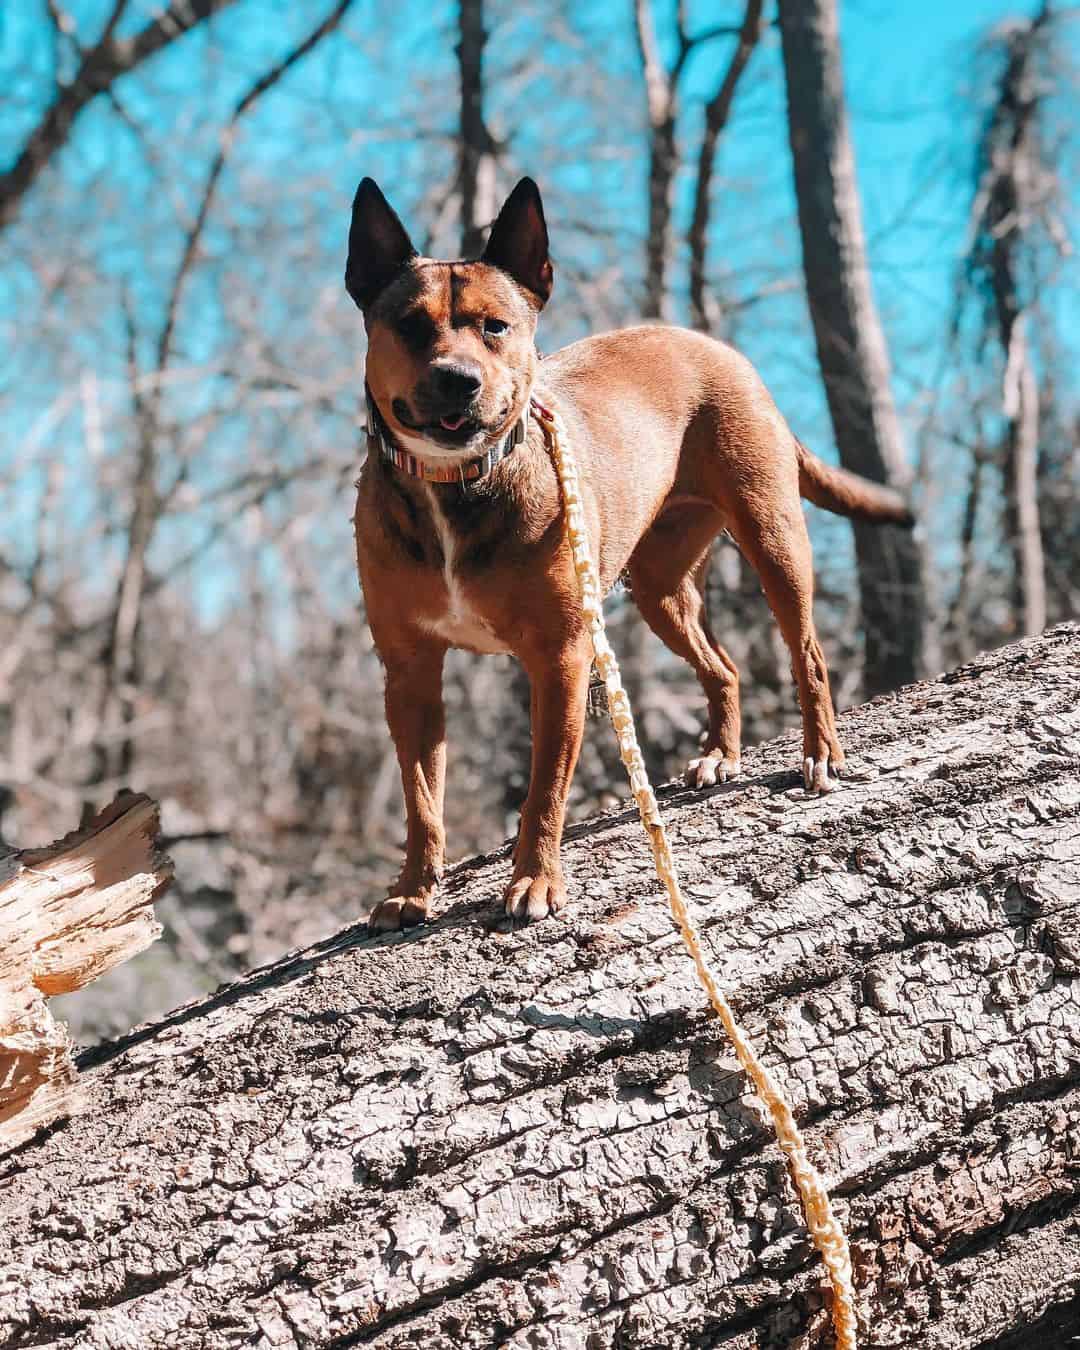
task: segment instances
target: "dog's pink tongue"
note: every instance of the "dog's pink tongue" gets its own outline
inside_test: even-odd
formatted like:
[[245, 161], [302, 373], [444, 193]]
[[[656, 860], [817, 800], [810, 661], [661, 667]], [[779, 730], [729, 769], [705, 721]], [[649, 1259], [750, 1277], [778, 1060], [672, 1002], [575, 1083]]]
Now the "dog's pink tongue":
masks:
[[458, 416], [454, 417], [444, 417], [440, 419], [440, 425], [446, 430], [452, 432], [458, 430], [463, 425], [466, 420], [464, 416]]

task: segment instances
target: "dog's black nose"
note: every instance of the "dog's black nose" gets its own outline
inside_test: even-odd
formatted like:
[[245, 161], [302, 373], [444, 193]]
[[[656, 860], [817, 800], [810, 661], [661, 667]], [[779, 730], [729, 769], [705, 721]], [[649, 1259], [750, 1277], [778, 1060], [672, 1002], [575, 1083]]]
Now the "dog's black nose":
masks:
[[431, 384], [438, 396], [457, 406], [464, 406], [478, 394], [482, 386], [482, 371], [478, 364], [471, 362], [456, 361], [435, 363], [431, 369]]

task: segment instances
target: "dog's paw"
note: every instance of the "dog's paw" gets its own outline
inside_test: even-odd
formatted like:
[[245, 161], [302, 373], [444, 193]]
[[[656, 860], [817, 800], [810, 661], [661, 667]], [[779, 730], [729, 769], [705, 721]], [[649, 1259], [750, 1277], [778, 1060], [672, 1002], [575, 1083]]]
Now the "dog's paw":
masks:
[[370, 914], [368, 920], [369, 929], [374, 933], [394, 931], [419, 925], [427, 919], [429, 912], [429, 903], [423, 897], [391, 897], [379, 903]]
[[832, 755], [827, 751], [819, 758], [807, 756], [803, 762], [803, 771], [804, 785], [807, 792], [820, 795], [830, 792], [838, 786], [844, 757]]
[[535, 920], [558, 914], [564, 908], [566, 901], [566, 890], [562, 877], [539, 874], [535, 875], [527, 873], [513, 879], [504, 895], [504, 907], [506, 915], [515, 920]]
[[741, 771], [741, 763], [738, 758], [711, 754], [705, 754], [690, 761], [684, 773], [684, 781], [687, 786], [693, 788], [704, 788], [724, 783], [738, 776]]

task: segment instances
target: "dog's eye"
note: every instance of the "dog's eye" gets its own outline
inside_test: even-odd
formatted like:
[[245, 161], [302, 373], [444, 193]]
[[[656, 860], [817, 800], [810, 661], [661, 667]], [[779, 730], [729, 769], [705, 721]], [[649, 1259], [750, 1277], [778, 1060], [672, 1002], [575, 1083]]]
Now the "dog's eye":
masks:
[[496, 337], [505, 334], [509, 328], [509, 323], [500, 319], [488, 317], [483, 321], [483, 331], [485, 336], [492, 336]]
[[398, 321], [396, 326], [398, 334], [411, 348], [422, 348], [430, 342], [434, 333], [434, 327], [428, 314], [414, 312], [403, 315]]

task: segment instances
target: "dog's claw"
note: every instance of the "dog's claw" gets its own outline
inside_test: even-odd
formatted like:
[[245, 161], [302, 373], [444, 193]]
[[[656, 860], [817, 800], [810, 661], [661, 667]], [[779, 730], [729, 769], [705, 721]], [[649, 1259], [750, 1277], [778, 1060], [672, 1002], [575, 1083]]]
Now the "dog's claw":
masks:
[[824, 756], [816, 760], [812, 757], [805, 757], [803, 764], [804, 785], [807, 792], [817, 794], [824, 794], [833, 790], [838, 786], [840, 774], [840, 766], [834, 763], [827, 752]]
[[702, 788], [714, 786], [731, 780], [741, 772], [741, 762], [735, 758], [706, 754], [689, 761], [684, 774], [684, 781], [687, 786], [693, 788]]
[[504, 903], [506, 915], [513, 919], [531, 921], [559, 914], [566, 902], [566, 891], [562, 880], [541, 876], [524, 875], [512, 881], [505, 894]]
[[390, 897], [377, 905], [370, 914], [368, 920], [369, 929], [374, 933], [394, 931], [419, 925], [427, 919], [429, 911], [427, 902], [417, 897]]

